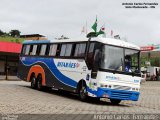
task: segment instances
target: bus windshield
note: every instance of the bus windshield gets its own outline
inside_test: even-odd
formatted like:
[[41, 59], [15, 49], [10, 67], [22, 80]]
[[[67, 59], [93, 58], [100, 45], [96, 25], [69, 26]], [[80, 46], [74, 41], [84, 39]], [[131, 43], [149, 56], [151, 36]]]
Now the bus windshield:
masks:
[[106, 45], [103, 45], [101, 52], [101, 57], [100, 68], [103, 69], [108, 69], [116, 71], [130, 72], [134, 72], [135, 73], [139, 72], [139, 52], [138, 50], [134, 50], [125, 48], [118, 47]]

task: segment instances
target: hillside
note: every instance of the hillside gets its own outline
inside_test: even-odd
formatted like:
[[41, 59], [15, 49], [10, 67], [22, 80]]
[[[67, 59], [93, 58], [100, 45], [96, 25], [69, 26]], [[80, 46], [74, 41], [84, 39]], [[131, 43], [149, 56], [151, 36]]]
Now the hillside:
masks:
[[11, 42], [22, 43], [24, 40], [24, 38], [20, 38], [10, 37], [0, 37], [0, 41]]

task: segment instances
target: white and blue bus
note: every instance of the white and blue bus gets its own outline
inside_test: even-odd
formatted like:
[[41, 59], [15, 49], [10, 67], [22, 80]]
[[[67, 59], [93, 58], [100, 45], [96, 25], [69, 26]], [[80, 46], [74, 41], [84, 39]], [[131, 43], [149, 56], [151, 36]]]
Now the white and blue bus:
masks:
[[64, 90], [72, 92], [77, 93], [82, 101], [86, 100], [88, 96], [93, 97], [102, 98], [106, 98], [110, 99], [111, 103], [115, 104], [119, 104], [121, 100], [128, 100], [137, 101], [139, 97], [140, 84], [141, 80], [140, 65], [140, 48], [137, 46], [127, 42], [121, 40], [110, 38], [102, 38], [96, 37], [94, 38], [75, 39], [53, 40], [28, 40], [23, 42], [22, 50], [20, 56], [20, 60], [18, 70], [18, 77], [23, 80], [30, 82], [32, 88], [40, 90], [44, 87], [50, 87], [54, 89]]

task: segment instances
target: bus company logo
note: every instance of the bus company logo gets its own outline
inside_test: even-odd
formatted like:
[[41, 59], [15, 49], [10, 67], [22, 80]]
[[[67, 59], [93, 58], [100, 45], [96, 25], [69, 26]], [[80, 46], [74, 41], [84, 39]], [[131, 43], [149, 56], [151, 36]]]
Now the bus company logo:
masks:
[[57, 65], [57, 67], [61, 67], [70, 68], [77, 68], [81, 65], [79, 63], [65, 62], [58, 62]]

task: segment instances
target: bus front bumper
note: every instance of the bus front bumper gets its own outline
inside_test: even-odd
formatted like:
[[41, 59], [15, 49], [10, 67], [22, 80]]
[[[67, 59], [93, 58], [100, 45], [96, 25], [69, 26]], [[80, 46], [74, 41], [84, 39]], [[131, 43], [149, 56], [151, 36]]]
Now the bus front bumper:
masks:
[[140, 93], [139, 92], [131, 91], [119, 90], [104, 88], [98, 88], [97, 95], [97, 97], [104, 98], [102, 97], [106, 97], [110, 99], [113, 99], [126, 100], [138, 101], [138, 100]]

